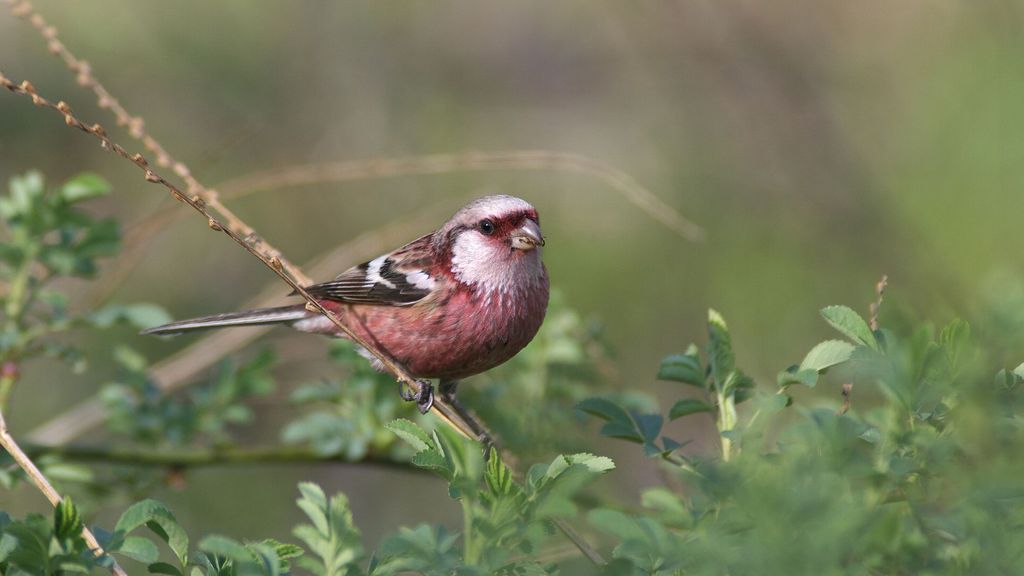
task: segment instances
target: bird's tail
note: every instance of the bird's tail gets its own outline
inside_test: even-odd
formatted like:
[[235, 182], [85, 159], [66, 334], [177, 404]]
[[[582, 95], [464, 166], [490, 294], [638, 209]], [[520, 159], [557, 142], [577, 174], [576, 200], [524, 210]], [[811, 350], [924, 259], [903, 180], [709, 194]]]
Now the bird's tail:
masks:
[[302, 304], [270, 308], [261, 308], [238, 312], [226, 313], [183, 320], [142, 330], [141, 334], [169, 335], [193, 330], [236, 326], [259, 325], [294, 322], [306, 318], [310, 314]]

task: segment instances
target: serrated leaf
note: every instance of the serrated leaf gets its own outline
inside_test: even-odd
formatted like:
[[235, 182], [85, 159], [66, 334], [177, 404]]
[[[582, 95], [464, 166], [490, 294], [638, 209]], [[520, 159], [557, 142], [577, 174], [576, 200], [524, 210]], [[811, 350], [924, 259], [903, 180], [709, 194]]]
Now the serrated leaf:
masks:
[[662, 360], [657, 375], [657, 379], [678, 382], [704, 388], [706, 379], [705, 374], [695, 351], [694, 354], [671, 355]]
[[674, 420], [692, 414], [702, 412], [713, 412], [714, 408], [707, 403], [701, 400], [693, 398], [686, 398], [676, 402], [670, 410], [668, 416], [668, 420]]
[[74, 504], [70, 496], [66, 496], [57, 505], [54, 509], [54, 534], [58, 539], [63, 540], [76, 537], [82, 534], [83, 522], [77, 507]]
[[515, 483], [510, 469], [501, 459], [496, 450], [492, 447], [489, 452], [486, 464], [485, 475], [485, 480], [490, 491], [495, 494], [501, 496], [509, 495], [516, 491], [515, 487]]
[[826, 321], [834, 328], [855, 342], [869, 347], [875, 350], [879, 350], [878, 342], [869, 326], [859, 314], [847, 306], [836, 305], [823, 308], [820, 312]]
[[604, 456], [599, 456], [588, 453], [578, 453], [574, 454], [562, 456], [569, 464], [583, 466], [590, 472], [595, 473], [602, 473], [614, 469], [615, 465], [612, 459]]
[[111, 190], [109, 183], [101, 177], [93, 173], [81, 173], [65, 183], [64, 183], [59, 192], [61, 199], [68, 203], [73, 203], [109, 194]]
[[453, 476], [453, 471], [449, 462], [440, 452], [432, 450], [428, 450], [419, 452], [412, 457], [411, 461], [414, 465], [434, 471], [446, 479], [450, 480]]
[[406, 419], [396, 419], [386, 425], [386, 428], [394, 433], [418, 452], [426, 450], [433, 449], [433, 444], [430, 435], [419, 426], [411, 421]]
[[804, 370], [813, 370], [820, 373], [832, 367], [849, 360], [855, 348], [853, 345], [845, 341], [837, 340], [829, 340], [820, 343], [810, 350], [801, 363], [798, 373]]

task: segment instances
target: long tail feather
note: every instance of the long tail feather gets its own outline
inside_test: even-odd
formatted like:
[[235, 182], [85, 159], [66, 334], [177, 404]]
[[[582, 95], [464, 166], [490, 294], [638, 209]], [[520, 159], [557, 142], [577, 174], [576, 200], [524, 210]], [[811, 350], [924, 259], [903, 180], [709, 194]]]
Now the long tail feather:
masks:
[[309, 313], [301, 304], [281, 307], [253, 309], [245, 311], [220, 314], [188, 319], [146, 329], [140, 333], [161, 335], [174, 334], [193, 330], [236, 326], [257, 325], [294, 322], [307, 317]]

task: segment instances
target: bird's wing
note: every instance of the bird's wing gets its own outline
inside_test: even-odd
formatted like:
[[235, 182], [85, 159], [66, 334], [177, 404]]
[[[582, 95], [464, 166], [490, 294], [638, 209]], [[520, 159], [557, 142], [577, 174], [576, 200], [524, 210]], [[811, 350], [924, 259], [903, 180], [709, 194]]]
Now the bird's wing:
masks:
[[416, 303], [429, 295], [436, 285], [436, 280], [430, 272], [432, 262], [431, 235], [426, 235], [395, 251], [349, 269], [333, 280], [308, 287], [307, 291], [314, 297], [355, 304], [406, 306]]

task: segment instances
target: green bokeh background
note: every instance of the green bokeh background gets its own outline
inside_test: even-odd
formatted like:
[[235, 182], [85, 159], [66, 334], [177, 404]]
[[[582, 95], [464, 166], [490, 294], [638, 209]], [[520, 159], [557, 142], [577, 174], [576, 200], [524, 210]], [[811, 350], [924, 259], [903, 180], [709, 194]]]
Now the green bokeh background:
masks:
[[[1020, 276], [1024, 203], [1024, 5], [1020, 2], [569, 2], [360, 4], [217, 2], [128, 3], [37, 1], [37, 5], [73, 52], [91, 63], [96, 75], [207, 186], [256, 171], [307, 163], [460, 151], [544, 148], [587, 155], [620, 168], [708, 231], [704, 243], [688, 243], [643, 214], [597, 178], [572, 173], [503, 171], [412, 177], [267, 191], [231, 205], [293, 261], [304, 262], [365, 231], [424, 210], [451, 212], [472, 196], [496, 192], [520, 195], [538, 206], [549, 242], [545, 257], [555, 285], [582, 315], [603, 322], [623, 385], [666, 396], [679, 392], [652, 381], [658, 359], [702, 338], [705, 310], [712, 305], [729, 320], [741, 365], [764, 385], [829, 332], [815, 311], [826, 304], [843, 303], [864, 311], [882, 272], [890, 275], [893, 304], [937, 319], [966, 314], [994, 275]], [[192, 534], [220, 532], [239, 537], [285, 536], [299, 514], [291, 505], [296, 478], [318, 479], [328, 491], [345, 490], [371, 544], [394, 526], [427, 521], [459, 525], [442, 484], [421, 477], [349, 467], [208, 469], [191, 474], [185, 489], [155, 495], [173, 505]], [[144, 262], [114, 295], [117, 302], [154, 301], [179, 316], [230, 310], [272, 281], [271, 272], [192, 216], [159, 234]], [[18, 96], [0, 93], [0, 180], [36, 167], [54, 182], [88, 169], [112, 181], [116, 193], [93, 208], [131, 221], [167, 200], [163, 191], [142, 181], [137, 170]], [[17, 433], [90, 394], [113, 370], [103, 358], [114, 341], [128, 342], [156, 360], [189, 342], [144, 340], [125, 330], [88, 345], [97, 359], [84, 377], [42, 363], [27, 367], [9, 418]], [[95, 104], [31, 28], [4, 11], [0, 16], [0, 70], [16, 81], [29, 78], [44, 96], [68, 102], [85, 122], [100, 121], [130, 150], [138, 149]], [[279, 372], [284, 382], [326, 371], [317, 339], [275, 332], [269, 339], [287, 363]], [[654, 463], [639, 460], [615, 473], [608, 488], [627, 494], [656, 480]], [[0, 506], [16, 512], [44, 507], [37, 494], [21, 490], [0, 495]], [[274, 406], [267, 405], [260, 428], [247, 433], [256, 440], [275, 438]], [[702, 438], [709, 430], [696, 423], [679, 434]], [[619, 455], [619, 447], [596, 440], [593, 449]], [[68, 284], [69, 292], [87, 297], [88, 285]], [[825, 387], [816, 393], [836, 400], [837, 390]], [[410, 240], [428, 229], [408, 230]]]

